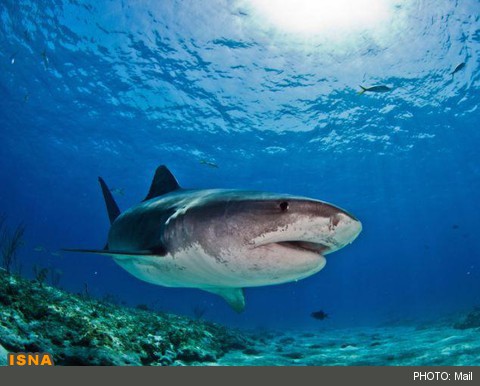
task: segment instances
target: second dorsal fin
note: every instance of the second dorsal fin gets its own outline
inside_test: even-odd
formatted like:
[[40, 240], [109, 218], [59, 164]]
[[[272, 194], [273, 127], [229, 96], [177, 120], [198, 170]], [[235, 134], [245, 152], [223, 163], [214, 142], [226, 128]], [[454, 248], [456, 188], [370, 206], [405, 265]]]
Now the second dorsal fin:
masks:
[[147, 195], [143, 201], [144, 201], [166, 194], [181, 188], [173, 175], [165, 165], [160, 165], [156, 170], [155, 175], [151, 184], [149, 191]]

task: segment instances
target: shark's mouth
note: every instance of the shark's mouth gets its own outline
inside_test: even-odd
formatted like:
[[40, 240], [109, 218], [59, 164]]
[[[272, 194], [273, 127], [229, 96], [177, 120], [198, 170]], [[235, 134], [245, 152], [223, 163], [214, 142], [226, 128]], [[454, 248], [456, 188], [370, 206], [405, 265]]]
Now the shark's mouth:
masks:
[[304, 251], [313, 252], [321, 255], [327, 252], [330, 248], [323, 244], [304, 241], [300, 241], [284, 241], [273, 243], [271, 244], [281, 246], [286, 248]]

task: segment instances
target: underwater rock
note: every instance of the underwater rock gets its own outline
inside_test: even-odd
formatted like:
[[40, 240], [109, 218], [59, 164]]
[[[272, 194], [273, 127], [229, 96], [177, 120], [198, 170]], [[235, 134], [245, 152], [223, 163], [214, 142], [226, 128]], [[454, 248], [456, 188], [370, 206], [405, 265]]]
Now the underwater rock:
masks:
[[189, 347], [180, 351], [177, 355], [177, 360], [181, 360], [187, 363], [196, 362], [216, 362], [216, 357], [211, 352], [199, 350], [195, 350]]
[[245, 348], [247, 349], [243, 350], [243, 353], [247, 355], [252, 355], [256, 356], [257, 355], [261, 355], [262, 353], [263, 352], [255, 348]]
[[284, 345], [286, 345], [293, 344], [295, 341], [295, 339], [291, 337], [287, 337], [280, 339], [279, 342], [280, 343]]
[[283, 356], [284, 356], [291, 359], [300, 359], [304, 358], [304, 354], [300, 352], [290, 352], [288, 353], [284, 353]]
[[1, 344], [0, 347], [0, 366], [6, 366], [7, 364], [7, 356], [8, 352]]
[[480, 327], [480, 307], [475, 307], [462, 321], [458, 322], [453, 325], [454, 328], [462, 330], [467, 329]]
[[307, 338], [311, 338], [315, 337], [315, 334], [311, 333], [305, 333], [301, 334], [301, 337]]
[[183, 317], [127, 308], [67, 293], [58, 289], [10, 275], [2, 271], [0, 275], [0, 358], [7, 357], [1, 352], [47, 352], [52, 354], [56, 365], [156, 365], [187, 364], [192, 365], [215, 361], [229, 351], [250, 346], [248, 338], [236, 332], [212, 323], [191, 320]]

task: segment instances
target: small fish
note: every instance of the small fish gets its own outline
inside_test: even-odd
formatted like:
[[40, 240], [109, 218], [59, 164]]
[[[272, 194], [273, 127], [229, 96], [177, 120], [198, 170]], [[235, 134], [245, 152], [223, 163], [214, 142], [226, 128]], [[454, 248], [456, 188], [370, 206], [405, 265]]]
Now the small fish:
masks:
[[24, 100], [23, 98], [25, 104], [26, 103], [27, 103], [29, 99], [29, 97], [30, 97], [28, 93], [24, 95]]
[[58, 257], [62, 256], [60, 252], [56, 251], [55, 252], [51, 252], [51, 255], [54, 256]]
[[45, 252], [47, 251], [45, 247], [40, 245], [41, 246], [36, 246], [34, 249], [35, 252]]
[[452, 76], [453, 78], [454, 74], [455, 74], [463, 69], [464, 69], [466, 64], [463, 62], [459, 64], [458, 64], [452, 72], [450, 73]]
[[373, 92], [380, 93], [387, 92], [392, 90], [393, 89], [389, 87], [384, 85], [381, 85], [369, 87], [364, 87], [360, 85], [359, 87], [362, 89], [359, 93], [358, 91], [358, 95], [362, 95], [365, 92]]
[[459, 225], [455, 224], [453, 226], [452, 224], [452, 229], [459, 229]]
[[42, 51], [41, 56], [43, 60], [44, 64], [44, 65], [47, 69], [49, 62], [49, 60], [46, 52], [46, 48]]
[[201, 161], [200, 159], [200, 164], [202, 164], [208, 166], [212, 168], [218, 168], [218, 165], [212, 162], [208, 161], [204, 159], [202, 159]]
[[123, 196], [125, 195], [125, 191], [124, 188], [113, 188], [109, 190], [114, 194], [118, 195]]
[[323, 320], [327, 318], [328, 318], [328, 314], [327, 314], [322, 310], [314, 312], [311, 313], [311, 317], [318, 320]]
[[18, 52], [18, 51], [16, 52], [10, 56], [10, 61], [12, 65], [15, 63], [15, 59]]

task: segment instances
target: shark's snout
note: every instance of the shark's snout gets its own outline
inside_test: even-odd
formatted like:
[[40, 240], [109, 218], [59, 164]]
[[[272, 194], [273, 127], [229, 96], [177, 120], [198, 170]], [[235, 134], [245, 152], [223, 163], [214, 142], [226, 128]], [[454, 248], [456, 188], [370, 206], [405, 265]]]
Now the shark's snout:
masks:
[[324, 241], [329, 250], [325, 253], [330, 253], [342, 248], [351, 243], [358, 237], [362, 229], [362, 225], [360, 221], [345, 211], [342, 211], [335, 214], [330, 217], [330, 226], [329, 226], [331, 234], [326, 236]]
[[253, 240], [252, 244], [254, 248], [275, 244], [284, 248], [290, 248], [292, 252], [304, 251], [321, 255], [325, 255], [340, 249], [354, 241], [361, 231], [362, 226], [356, 217], [342, 209], [321, 201], [302, 199], [292, 199], [287, 202], [283, 211], [289, 213], [282, 213], [275, 229], [271, 224], [265, 224], [269, 231], [264, 232]]

